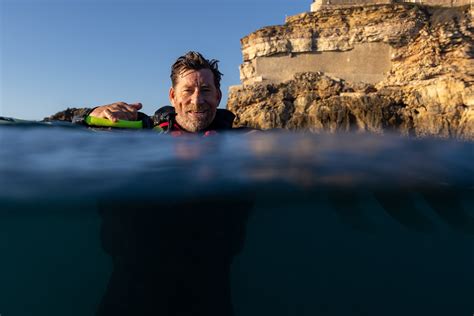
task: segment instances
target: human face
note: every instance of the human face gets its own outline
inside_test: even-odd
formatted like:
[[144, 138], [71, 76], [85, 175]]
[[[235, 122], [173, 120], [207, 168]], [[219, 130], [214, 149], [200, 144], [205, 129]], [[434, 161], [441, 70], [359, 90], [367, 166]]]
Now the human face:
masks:
[[170, 89], [169, 94], [170, 101], [174, 107], [177, 115], [176, 120], [179, 125], [187, 131], [192, 132], [202, 131], [210, 125], [214, 119], [216, 114], [217, 108], [221, 99], [221, 91], [214, 85], [214, 76], [211, 70], [207, 69], [201, 69], [199, 70], [193, 70], [185, 71], [179, 76], [175, 86]]

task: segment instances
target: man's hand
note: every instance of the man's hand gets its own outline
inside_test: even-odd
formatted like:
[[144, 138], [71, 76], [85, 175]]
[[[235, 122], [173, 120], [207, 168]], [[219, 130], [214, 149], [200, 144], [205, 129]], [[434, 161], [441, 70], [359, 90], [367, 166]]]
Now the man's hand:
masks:
[[89, 115], [95, 117], [108, 119], [114, 122], [120, 120], [137, 121], [137, 113], [142, 107], [142, 103], [136, 103], [128, 104], [124, 102], [119, 102], [101, 106], [100, 106], [93, 110]]

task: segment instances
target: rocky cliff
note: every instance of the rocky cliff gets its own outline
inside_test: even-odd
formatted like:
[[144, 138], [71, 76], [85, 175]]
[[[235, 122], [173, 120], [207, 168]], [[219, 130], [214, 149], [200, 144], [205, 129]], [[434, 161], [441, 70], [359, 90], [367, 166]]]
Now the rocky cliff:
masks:
[[425, 7], [409, 4], [391, 4], [360, 7], [324, 9], [287, 18], [285, 25], [262, 28], [241, 40], [244, 63], [240, 66], [242, 85], [230, 88], [227, 108], [237, 114], [236, 125], [263, 128], [285, 128], [294, 130], [327, 131], [370, 131], [382, 133], [388, 130], [416, 136], [432, 135], [468, 139], [474, 139], [474, 47], [472, 13], [470, 7], [446, 8]]

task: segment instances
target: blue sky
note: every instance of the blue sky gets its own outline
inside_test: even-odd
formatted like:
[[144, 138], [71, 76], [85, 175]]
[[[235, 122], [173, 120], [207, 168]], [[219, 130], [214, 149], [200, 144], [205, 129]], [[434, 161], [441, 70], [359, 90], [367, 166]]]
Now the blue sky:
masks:
[[40, 119], [68, 107], [95, 106], [119, 101], [143, 103], [145, 113], [153, 113], [158, 107], [168, 104], [169, 74], [171, 65], [177, 57], [190, 50], [201, 51], [206, 57], [220, 60], [220, 68], [224, 75], [222, 85], [224, 96], [221, 107], [225, 106], [228, 86], [240, 84], [238, 67], [242, 62], [240, 39], [263, 26], [283, 24], [286, 15], [293, 15], [310, 10], [311, 0], [204, 0], [198, 1], [132, 0], [0, 0], [0, 115], [28, 119]]

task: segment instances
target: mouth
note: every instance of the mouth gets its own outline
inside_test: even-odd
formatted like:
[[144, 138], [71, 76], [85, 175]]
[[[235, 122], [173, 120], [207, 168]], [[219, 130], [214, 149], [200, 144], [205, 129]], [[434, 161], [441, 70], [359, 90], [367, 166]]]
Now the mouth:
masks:
[[207, 115], [208, 111], [206, 110], [202, 111], [189, 111], [188, 114], [194, 117], [198, 118], [205, 117]]

